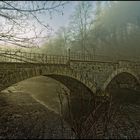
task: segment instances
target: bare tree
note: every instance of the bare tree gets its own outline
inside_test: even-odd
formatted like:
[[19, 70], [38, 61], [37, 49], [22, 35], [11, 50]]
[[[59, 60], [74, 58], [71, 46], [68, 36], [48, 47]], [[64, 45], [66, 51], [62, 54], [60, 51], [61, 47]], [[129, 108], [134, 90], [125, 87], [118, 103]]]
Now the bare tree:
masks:
[[[51, 29], [52, 30], [48, 24], [41, 20], [42, 18], [42, 16], [50, 16], [48, 17], [52, 18], [52, 13], [55, 12], [62, 14], [63, 14], [62, 10], [63, 6], [68, 2], [58, 1], [1, 1], [0, 4], [0, 17], [1, 21], [0, 26], [0, 42], [2, 43], [11, 44], [17, 46], [24, 47], [28, 48], [27, 47], [39, 46], [36, 44], [39, 44], [39, 40], [46, 39], [47, 33], [50, 33]], [[39, 28], [40, 26], [40, 30]]]
[[[96, 37], [98, 46], [101, 48], [100, 53], [102, 53], [102, 52], [106, 55], [113, 57], [116, 55], [117, 58], [118, 56], [124, 59], [125, 57], [125, 59], [131, 56], [139, 56], [138, 51], [139, 53], [139, 47], [137, 47], [137, 44], [139, 44], [139, 40], [138, 37], [140, 33], [139, 22], [140, 17], [139, 15], [140, 3], [136, 1], [132, 2], [117, 2], [119, 1], [114, 2], [108, 1], [107, 3], [102, 6], [102, 10], [99, 9], [101, 8], [97, 8], [98, 13], [100, 13], [100, 16], [97, 16], [96, 22], [95, 22], [93, 30], [93, 33]], [[98, 1], [98, 6], [96, 7], [101, 7]], [[132, 12], [130, 13], [129, 11], [131, 7]]]
[[87, 1], [81, 1], [83, 2], [79, 2], [75, 9], [75, 10], [72, 16], [71, 15], [70, 29], [74, 39], [78, 41], [83, 53], [85, 53], [86, 48], [87, 44], [88, 35], [87, 33], [89, 29], [92, 19], [91, 17], [92, 11], [92, 6], [91, 2]]
[[51, 37], [48, 42], [43, 45], [42, 51], [47, 53], [48, 55], [48, 53], [57, 55], [59, 54], [60, 56], [60, 54], [62, 55], [66, 54], [67, 50], [68, 42], [68, 36], [67, 29], [64, 27], [60, 27], [56, 33], [55, 36]]

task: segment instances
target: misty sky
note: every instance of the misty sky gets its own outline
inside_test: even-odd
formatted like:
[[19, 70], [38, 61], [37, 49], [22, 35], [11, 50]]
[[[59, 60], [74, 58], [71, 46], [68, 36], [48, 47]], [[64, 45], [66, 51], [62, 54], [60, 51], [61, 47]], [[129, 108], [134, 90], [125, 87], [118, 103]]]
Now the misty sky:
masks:
[[[62, 15], [58, 13], [53, 13], [53, 17], [50, 21], [50, 19], [48, 15], [48, 20], [47, 20], [50, 25], [53, 29], [55, 32], [59, 27], [63, 26], [67, 26], [69, 22], [70, 15], [74, 12], [75, 7], [78, 3], [80, 1], [69, 1], [69, 3], [64, 6], [64, 9], [62, 9], [64, 14], [65, 15]], [[96, 1], [93, 1], [93, 5], [95, 2]]]
[[52, 20], [49, 21], [50, 25], [52, 26], [54, 30], [56, 30], [61, 26], [66, 26], [68, 24], [69, 20], [69, 16], [73, 13], [75, 5], [76, 6], [78, 2], [79, 1], [71, 1], [70, 3], [65, 5], [63, 11], [64, 15], [62, 15], [58, 13], [53, 14], [53, 16]]

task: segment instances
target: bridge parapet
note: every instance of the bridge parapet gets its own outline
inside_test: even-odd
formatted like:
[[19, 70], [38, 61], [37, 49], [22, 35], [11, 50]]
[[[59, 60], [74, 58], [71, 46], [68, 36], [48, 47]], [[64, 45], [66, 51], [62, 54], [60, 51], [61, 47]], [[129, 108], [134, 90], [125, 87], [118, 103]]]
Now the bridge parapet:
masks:
[[113, 62], [115, 63], [122, 59], [122, 60], [131, 61], [140, 61], [140, 57], [133, 58], [129, 57], [123, 57], [125, 58], [118, 56], [120, 57], [112, 57], [101, 55], [95, 55], [88, 53], [89, 54], [85, 53], [86, 54], [80, 53], [68, 52], [64, 55], [51, 55], [40, 53], [22, 52], [24, 51], [18, 50], [14, 50], [6, 49], [8, 50], [2, 49], [0, 49], [0, 62], [17, 62], [34, 63], [42, 63], [47, 64], [45, 63], [58, 64], [62, 63], [65, 64], [69, 62], [67, 61], [74, 61], [72, 60], [79, 61], [84, 61], [88, 62], [89, 61], [108, 62]]
[[13, 62], [26, 63], [32, 63], [47, 64], [67, 64], [69, 60], [69, 57], [67, 55], [63, 56], [59, 55], [49, 55], [38, 53], [33, 53], [18, 51], [4, 50], [0, 50], [0, 62], [11, 62], [15, 63]]

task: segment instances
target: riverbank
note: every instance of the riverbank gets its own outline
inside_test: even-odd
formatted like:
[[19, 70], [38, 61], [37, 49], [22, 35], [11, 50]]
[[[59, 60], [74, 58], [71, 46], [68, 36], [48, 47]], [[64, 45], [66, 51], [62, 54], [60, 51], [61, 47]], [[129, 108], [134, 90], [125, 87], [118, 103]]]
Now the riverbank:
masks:
[[60, 107], [59, 103], [60, 103], [57, 92], [61, 90], [60, 83], [57, 81], [51, 78], [49, 78], [45, 76], [37, 76], [39, 77], [35, 77], [27, 79], [17, 83], [6, 89], [1, 92], [7, 93], [10, 92], [20, 92], [29, 93], [33, 98], [37, 100], [41, 103], [45, 105], [48, 109], [53, 111], [58, 114], [60, 113]]
[[30, 94], [22, 92], [13, 92], [9, 93], [1, 93], [0, 96], [0, 138], [3, 139], [35, 139], [53, 139], [60, 138], [64, 139], [68, 138], [72, 138], [73, 133], [67, 123], [63, 121], [64, 129], [62, 129], [62, 123], [61, 118], [59, 115], [42, 105], [33, 98], [32, 98]]

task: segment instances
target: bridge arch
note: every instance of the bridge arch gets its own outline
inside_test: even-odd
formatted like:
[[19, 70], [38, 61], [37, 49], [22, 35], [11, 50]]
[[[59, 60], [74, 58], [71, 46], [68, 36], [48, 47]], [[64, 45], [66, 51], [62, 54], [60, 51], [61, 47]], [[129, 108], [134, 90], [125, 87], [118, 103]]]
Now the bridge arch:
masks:
[[140, 85], [140, 79], [139, 79], [137, 74], [133, 71], [131, 69], [125, 68], [118, 68], [120, 69], [115, 69], [117, 70], [113, 71], [111, 75], [109, 75], [109, 76], [105, 82], [104, 83], [102, 87], [102, 90], [105, 91], [106, 90], [108, 86], [114, 78], [118, 76], [123, 73], [128, 73], [126, 74], [133, 76], [131, 77], [135, 78], [139, 85]]
[[[67, 75], [64, 71], [60, 72], [52, 71], [41, 68], [33, 68], [29, 69], [26, 69], [20, 70], [16, 72], [11, 73], [10, 75], [6, 75], [6, 78], [8, 83], [5, 83], [5, 85], [2, 90], [7, 88], [14, 84], [30, 78], [38, 76], [43, 76], [50, 77], [58, 81], [64, 85], [69, 89], [71, 90], [71, 93], [75, 93], [75, 96], [74, 94], [72, 95], [73, 103], [73, 107], [75, 103], [78, 104], [81, 99], [79, 99], [84, 97], [85, 103], [83, 105], [83, 111], [85, 107], [86, 108], [86, 101], [88, 102], [87, 106], [94, 106], [91, 104], [89, 104], [89, 101], [92, 100], [93, 102], [95, 93], [94, 95], [94, 93], [93, 90], [86, 85], [85, 81], [80, 80], [80, 73], [79, 76], [75, 73], [76, 74], [70, 74], [72, 73], [67, 71]], [[82, 115], [79, 112], [79, 116], [74, 120], [79, 120], [80, 116], [83, 116], [88, 115], [90, 111], [91, 110], [86, 109], [85, 110]], [[77, 106], [77, 110], [74, 111], [73, 114], [76, 112], [78, 113], [79, 108]], [[85, 95], [83, 97], [77, 96], [80, 95], [83, 94]], [[82, 79], [84, 80], [83, 77]]]
[[42, 76], [45, 76], [50, 77], [60, 82], [64, 85], [71, 90], [73, 90], [73, 87], [70, 86], [75, 84], [79, 85], [75, 87], [78, 88], [81, 86], [82, 86], [89, 92], [93, 95], [94, 95], [93, 91], [86, 85], [82, 82], [76, 78], [72, 77], [68, 75], [56, 74], [46, 74]]
[[[30, 78], [37, 76], [46, 75], [44, 76], [49, 76], [49, 77], [53, 75], [54, 76], [53, 78], [55, 77], [56, 79], [56, 75], [60, 77], [60, 76], [64, 78], [65, 79], [66, 77], [70, 79], [76, 80], [84, 86], [90, 91], [94, 94], [95, 92], [96, 94], [96, 89], [95, 84], [89, 81], [87, 77], [88, 76], [84, 76], [83, 73], [80, 73], [72, 70], [72, 69], [65, 67], [56, 68], [58, 67], [52, 67], [50, 66], [46, 68], [47, 67], [37, 67], [33, 66], [32, 68], [19, 69], [19, 70], [11, 72], [9, 75], [8, 72], [5, 76], [5, 81], [2, 81], [2, 83], [0, 83], [1, 86], [2, 84], [1, 90], [2, 90], [14, 84], [27, 79]], [[58, 81], [61, 79], [57, 79]], [[62, 80], [60, 81], [62, 84]], [[63, 83], [66, 86], [64, 82]]]

